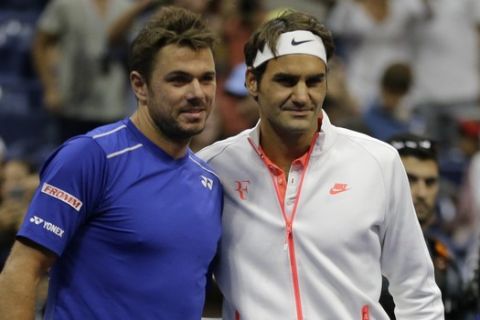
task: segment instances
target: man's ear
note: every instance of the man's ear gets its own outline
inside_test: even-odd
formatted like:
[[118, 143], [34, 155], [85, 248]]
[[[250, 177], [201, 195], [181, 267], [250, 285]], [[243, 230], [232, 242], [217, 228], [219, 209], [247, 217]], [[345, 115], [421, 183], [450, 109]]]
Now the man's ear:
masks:
[[246, 87], [249, 93], [252, 97], [257, 98], [258, 94], [258, 83], [256, 78], [252, 70], [254, 70], [250, 67], [248, 67], [246, 72], [245, 77]]
[[140, 104], [146, 104], [147, 99], [148, 95], [148, 89], [147, 84], [143, 77], [136, 71], [132, 71], [130, 74], [130, 83], [136, 97]]

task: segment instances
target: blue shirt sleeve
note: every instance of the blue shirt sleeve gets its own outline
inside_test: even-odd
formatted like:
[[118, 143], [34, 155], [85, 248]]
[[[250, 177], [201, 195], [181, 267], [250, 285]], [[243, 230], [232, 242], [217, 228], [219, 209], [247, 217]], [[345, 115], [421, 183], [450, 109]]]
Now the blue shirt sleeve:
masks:
[[26, 238], [57, 254], [61, 255], [76, 232], [96, 210], [103, 196], [105, 181], [106, 155], [97, 143], [91, 137], [81, 136], [68, 141], [58, 149], [46, 162], [40, 173], [40, 184], [36, 191], [17, 236]]

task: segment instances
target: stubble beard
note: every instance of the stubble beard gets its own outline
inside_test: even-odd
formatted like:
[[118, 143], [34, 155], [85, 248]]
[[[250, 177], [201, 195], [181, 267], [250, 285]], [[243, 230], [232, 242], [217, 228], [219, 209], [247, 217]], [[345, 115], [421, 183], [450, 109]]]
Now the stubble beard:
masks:
[[204, 130], [204, 126], [198, 129], [185, 129], [180, 126], [178, 122], [174, 119], [167, 120], [165, 119], [161, 119], [158, 117], [152, 117], [157, 130], [164, 136], [170, 140], [182, 142], [189, 141], [195, 136], [199, 134]]

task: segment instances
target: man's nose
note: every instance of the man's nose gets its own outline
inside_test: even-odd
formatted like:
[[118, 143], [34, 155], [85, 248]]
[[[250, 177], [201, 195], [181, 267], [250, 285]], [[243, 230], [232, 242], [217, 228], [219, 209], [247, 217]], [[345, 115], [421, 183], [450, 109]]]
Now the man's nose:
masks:
[[423, 198], [426, 196], [428, 187], [425, 181], [421, 179], [418, 179], [415, 183], [414, 187], [412, 189], [414, 190], [417, 197]]
[[189, 86], [189, 90], [187, 94], [187, 99], [193, 101], [197, 100], [199, 101], [203, 101], [205, 97], [205, 92], [203, 89], [202, 85], [198, 79], [193, 79]]
[[302, 106], [306, 104], [307, 103], [309, 98], [308, 89], [305, 83], [301, 81], [300, 81], [294, 86], [292, 96], [292, 102], [296, 105]]

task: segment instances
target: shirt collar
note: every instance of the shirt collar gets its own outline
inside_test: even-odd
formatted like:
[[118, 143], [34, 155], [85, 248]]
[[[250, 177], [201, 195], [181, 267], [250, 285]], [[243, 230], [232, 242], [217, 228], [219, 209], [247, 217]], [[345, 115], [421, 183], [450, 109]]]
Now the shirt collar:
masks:
[[[322, 124], [321, 125], [320, 130], [318, 138], [312, 141], [315, 141], [315, 145], [310, 158], [316, 157], [331, 147], [335, 138], [337, 134], [335, 126], [331, 124], [328, 116], [324, 110], [322, 110], [322, 119], [318, 121]], [[260, 124], [261, 120], [259, 120], [253, 129], [249, 133], [248, 137], [257, 152], [261, 150], [259, 142], [260, 140]]]

